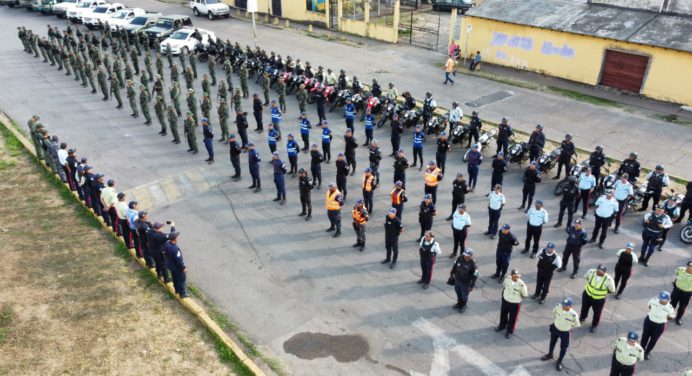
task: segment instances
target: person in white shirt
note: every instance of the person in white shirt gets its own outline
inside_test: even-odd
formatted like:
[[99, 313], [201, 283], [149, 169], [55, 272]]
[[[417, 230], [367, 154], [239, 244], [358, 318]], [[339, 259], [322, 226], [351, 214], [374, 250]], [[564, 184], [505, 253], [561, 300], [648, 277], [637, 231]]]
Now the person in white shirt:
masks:
[[521, 304], [523, 298], [528, 297], [528, 290], [526, 285], [521, 279], [521, 275], [518, 269], [513, 269], [508, 277], [504, 279], [503, 284], [502, 301], [501, 306], [500, 321], [499, 325], [495, 329], [496, 333], [506, 329], [506, 338], [511, 338], [514, 332]]
[[461, 249], [461, 253], [463, 253], [465, 249], [465, 242], [467, 235], [467, 230], [471, 225], [471, 219], [470, 215], [466, 211], [466, 204], [459, 204], [457, 210], [453, 215], [452, 223], [453, 237], [453, 250], [452, 255], [456, 255], [459, 248]]
[[434, 233], [430, 230], [428, 230], [420, 242], [419, 251], [421, 270], [422, 272], [421, 279], [416, 283], [423, 284], [423, 289], [427, 289], [431, 281], [433, 266], [436, 260], [436, 256], [442, 253], [439, 243], [435, 240]]
[[591, 195], [596, 187], [596, 181], [595, 177], [591, 173], [590, 167], [585, 167], [582, 173], [578, 176], [579, 198], [575, 201], [574, 212], [577, 212], [577, 210], [581, 201], [582, 205], [582, 218], [583, 220], [586, 216], [588, 208], [588, 203]]
[[644, 360], [644, 350], [637, 342], [639, 338], [636, 332], [630, 331], [626, 338], [622, 337], [615, 340], [615, 349], [612, 358], [610, 376], [630, 376], [634, 374], [637, 361]]
[[619, 180], [616, 181], [613, 186], [613, 196], [618, 202], [618, 208], [615, 225], [614, 231], [616, 234], [619, 232], [619, 228], [624, 211], [627, 206], [628, 201], [629, 197], [633, 196], [633, 188], [632, 184], [628, 180], [629, 176], [627, 173], [623, 173]]
[[449, 116], [450, 128], [449, 133], [451, 134], [452, 129], [459, 123], [460, 123], [462, 118], [463, 118], [463, 112], [461, 108], [459, 107], [457, 102], [453, 102], [452, 105], [452, 109], [450, 109]]
[[650, 355], [655, 346], [665, 329], [667, 321], [672, 320], [675, 316], [675, 310], [670, 303], [670, 295], [667, 291], [663, 291], [659, 294], [658, 299], [653, 298], [648, 302], [649, 312], [644, 321], [641, 344], [645, 352], [644, 356], [646, 360], [650, 359]]
[[484, 235], [490, 235], [490, 239], [494, 239], [498, 231], [499, 225], [499, 220], [501, 216], [502, 209], [506, 203], [506, 199], [502, 192], [502, 186], [498, 184], [494, 186], [494, 191], [488, 194], [488, 205], [489, 223], [487, 232], [484, 233]]
[[594, 243], [600, 231], [601, 232], [598, 247], [603, 250], [603, 244], [606, 238], [608, 229], [615, 214], [618, 210], [618, 202], [613, 196], [613, 190], [607, 190], [605, 195], [602, 196], [596, 201], [595, 205], [597, 208], [595, 213], [596, 221], [589, 243]]
[[535, 206], [530, 208], [527, 213], [528, 218], [526, 234], [525, 249], [520, 253], [528, 253], [532, 238], [534, 242], [532, 251], [531, 258], [535, 258], [538, 251], [539, 244], [543, 226], [549, 220], [547, 211], [543, 208], [543, 204], [542, 200], [536, 200]]

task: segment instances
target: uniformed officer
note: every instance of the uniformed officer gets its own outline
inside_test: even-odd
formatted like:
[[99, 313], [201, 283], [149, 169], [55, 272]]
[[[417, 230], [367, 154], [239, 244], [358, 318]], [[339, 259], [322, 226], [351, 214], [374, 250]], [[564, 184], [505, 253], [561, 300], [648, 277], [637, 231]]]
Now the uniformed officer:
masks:
[[545, 136], [543, 132], [543, 125], [538, 124], [535, 129], [530, 136], [527, 146], [529, 151], [529, 160], [532, 162], [536, 160], [542, 152], [545, 144]]
[[[670, 219], [672, 223], [676, 223], [677, 220], [680, 215], [680, 208], [676, 200], [676, 197], [671, 195], [668, 199], [664, 201], [662, 205], [664, 212]], [[662, 229], [662, 236], [661, 240], [658, 245], [658, 251], [663, 251], [663, 246], [667, 239], [668, 233], [671, 227]]]
[[210, 164], [214, 164], [213, 137], [214, 137], [210, 123], [208, 118], [204, 117], [202, 120], [203, 138], [203, 142], [208, 153], [208, 159], [204, 160]]
[[619, 231], [619, 227], [621, 223], [622, 217], [626, 208], [628, 204], [628, 200], [633, 194], [633, 188], [632, 184], [628, 180], [628, 176], [626, 172], [613, 184], [613, 196], [618, 202], [618, 211], [615, 217], [616, 218], [614, 232], [617, 234]]
[[508, 269], [510, 259], [513, 247], [519, 244], [518, 240], [515, 235], [510, 232], [511, 228], [509, 224], [504, 224], [498, 235], [498, 241], [496, 251], [496, 272], [489, 278], [494, 279], [498, 279], [498, 283], [503, 283], [504, 278]]
[[301, 84], [297, 93], [296, 96], [299, 105], [299, 109], [300, 113], [306, 112], [306, 108], [308, 95], [304, 84]]
[[586, 214], [589, 207], [589, 203], [590, 197], [597, 185], [596, 177], [592, 175], [589, 167], [585, 167], [578, 177], [579, 196], [574, 204], [574, 209], [575, 213], [578, 209], [580, 201], [582, 205], [582, 219], [586, 218]]
[[366, 239], [366, 224], [369, 219], [368, 211], [364, 204], [364, 199], [358, 199], [352, 210], [353, 226], [357, 239], [356, 243], [352, 246], [359, 249], [362, 253], [364, 250]]
[[668, 186], [670, 182], [668, 175], [664, 171], [664, 167], [661, 165], [657, 165], [654, 171], [649, 172], [647, 176], [647, 193], [644, 198], [642, 206], [638, 211], [646, 211], [650, 200], [653, 199], [653, 207], [659, 204], [660, 199], [663, 188]]
[[[433, 203], [436, 203], [436, 198], [437, 190], [439, 183], [443, 178], [440, 168], [438, 168], [435, 161], [428, 161], [428, 165], [424, 173], [424, 178], [425, 182], [424, 187], [424, 193], [431, 195]], [[422, 166], [422, 160], [421, 163]]]
[[209, 118], [211, 116], [210, 114], [213, 107], [210, 97], [210, 95], [208, 92], [204, 92], [202, 101], [200, 104], [200, 108], [202, 112], [202, 116], [205, 117]]
[[312, 176], [312, 180], [313, 188], [316, 184], [318, 191], [321, 187], [322, 179], [321, 168], [321, 164], [323, 160], [323, 157], [319, 150], [317, 144], [313, 144], [310, 151], [310, 167]]
[[335, 238], [341, 235], [341, 208], [343, 205], [343, 200], [339, 191], [335, 183], [329, 183], [329, 188], [326, 193], [326, 203], [327, 215], [330, 222], [330, 226], [325, 232], [330, 232], [335, 231], [333, 237]]
[[536, 187], [536, 183], [541, 182], [540, 173], [541, 172], [537, 170], [537, 166], [535, 162], [531, 162], [529, 166], [524, 170], [523, 178], [522, 199], [522, 203], [518, 210], [523, 210], [526, 208], [525, 212], [527, 212], [531, 206], [535, 192]]
[[646, 360], [650, 359], [651, 353], [655, 346], [658, 340], [664, 332], [667, 322], [675, 317], [675, 309], [670, 303], [670, 294], [666, 291], [662, 291], [657, 298], [653, 298], [648, 302], [649, 312], [644, 321], [641, 344], [644, 349], [644, 357]]
[[[366, 108], [365, 113], [364, 124], [364, 128], [366, 139], [363, 146], [367, 146], [370, 140], [374, 139], [374, 132], [375, 120], [371, 110], [372, 109]], [[354, 132], [353, 127], [347, 127], [347, 128]]]
[[166, 221], [170, 226], [170, 232], [167, 234], [162, 231], [164, 224], [159, 222], [155, 222], [152, 227], [152, 230], [147, 233], [147, 239], [149, 250], [156, 268], [157, 277], [165, 283], [171, 282], [171, 279], [169, 275], [169, 270], [166, 263], [166, 259], [163, 252], [163, 245], [171, 238], [173, 234], [178, 234], [175, 230], [175, 223], [171, 221]]
[[180, 140], [178, 130], [178, 116], [174, 107], [171, 105], [166, 108], [168, 116], [168, 120], [170, 129], [173, 136], [173, 140], [171, 142], [175, 144], [179, 144]]
[[467, 237], [468, 231], [472, 224], [470, 215], [466, 211], [466, 204], [459, 204], [458, 209], [454, 212], [452, 221], [453, 239], [453, 251], [449, 257], [452, 258], [456, 257], [459, 248], [461, 254], [466, 250], [465, 241]]
[[438, 165], [441, 170], [442, 175], [445, 173], [446, 159], [446, 155], [448, 151], [452, 148], [447, 140], [446, 132], [441, 132], [437, 141], [436, 160], [437, 167]]
[[258, 151], [255, 150], [254, 143], [250, 142], [247, 145], [248, 160], [249, 166], [249, 171], [252, 178], [252, 185], [247, 188], [250, 189], [254, 189], [254, 192], [257, 193], [261, 191], [261, 184], [259, 168], [259, 164], [261, 163], [261, 159]]
[[562, 263], [562, 267], [556, 271], [561, 272], [566, 271], [570, 256], [573, 256], [573, 270], [571, 278], [575, 279], [579, 269], [580, 261], [581, 249], [587, 242], [587, 233], [582, 227], [582, 223], [581, 219], [577, 219], [574, 224], [574, 226], [568, 226], [567, 231], [568, 236], [566, 240], [566, 244], [563, 252]]
[[262, 87], [264, 95], [264, 106], [268, 106], [270, 104], [269, 99], [270, 81], [271, 83], [270, 78], [267, 72], [264, 72], [261, 77], [262, 81]]
[[372, 213], [373, 207], [373, 202], [374, 192], [377, 187], [375, 176], [372, 174], [372, 170], [368, 167], [364, 171], [362, 178], [361, 186], [362, 190], [363, 198], [366, 210], [370, 213]]
[[210, 57], [208, 61], [208, 68], [209, 74], [211, 77], [211, 85], [214, 86], [217, 84], [216, 73], [216, 60], [214, 57]]
[[544, 361], [550, 360], [554, 358], [553, 352], [558, 339], [560, 339], [560, 350], [556, 365], [556, 369], [560, 372], [563, 368], [562, 362], [566, 354], [569, 345], [571, 329], [580, 327], [580, 321], [577, 314], [572, 308], [573, 302], [571, 298], [567, 297], [561, 303], [556, 305], [553, 310], [554, 320], [550, 327], [551, 339], [550, 338], [549, 352], [540, 359]]
[[352, 102], [351, 96], [346, 98], [346, 102], [344, 105], [344, 118], [346, 123], [346, 127], [354, 131], [354, 121], [356, 110], [355, 106]]
[[196, 139], [196, 131], [197, 123], [194, 117], [193, 112], [187, 111], [187, 116], [184, 122], [184, 133], [187, 139], [189, 148], [187, 151], [197, 155], [198, 149]]
[[382, 158], [380, 149], [376, 140], [371, 140], [368, 151], [369, 151], [368, 159], [369, 161], [369, 166], [372, 172], [375, 177], [376, 184], [379, 185], [380, 183], [380, 177], [379, 168], [380, 162]]
[[[402, 188], [406, 189], [405, 188], [406, 184], [406, 170], [409, 166], [408, 160], [405, 158], [403, 149], [399, 149], [395, 158], [393, 166], [394, 173], [393, 176], [394, 184], [397, 180], [402, 182]], [[455, 208], [452, 209], [455, 210]]]
[[192, 70], [194, 79], [197, 79], [198, 77], [196, 63], [196, 56], [197, 54], [195, 50], [194, 50], [190, 53], [189, 58], [189, 66]]
[[535, 291], [531, 298], [536, 299], [540, 298], [539, 304], [543, 304], [548, 294], [551, 281], [555, 270], [562, 267], [562, 260], [555, 250], [556, 245], [550, 241], [541, 251], [538, 255], [536, 287]]
[[533, 246], [531, 256], [531, 258], [535, 258], [538, 251], [539, 244], [542, 233], [543, 225], [549, 222], [548, 212], [544, 209], [542, 200], [536, 200], [535, 205], [528, 210], [527, 214], [528, 220], [527, 224], [525, 245], [524, 250], [520, 253], [524, 254], [528, 252], [531, 245], [531, 241], [533, 238]]
[[172, 280], [176, 294], [182, 299], [189, 297], [186, 292], [186, 277], [187, 269], [183, 259], [181, 251], [177, 244], [180, 233], [175, 232], [169, 235], [169, 240], [163, 245], [163, 249], [167, 266], [171, 273]]
[[110, 86], [109, 90], [110, 94], [114, 95], [118, 104], [115, 109], [122, 109], [123, 107], [120, 91], [120, 87], [118, 83], [117, 78], [113, 76], [110, 82]]
[[569, 176], [571, 172], [571, 166], [572, 158], [576, 153], [576, 149], [574, 144], [572, 141], [572, 135], [568, 133], [565, 135], [564, 139], [561, 143], [560, 147], [561, 151], [558, 160], [558, 168], [557, 175], [552, 179], [556, 180], [560, 178], [561, 171], [564, 164], [565, 170], [565, 175]]
[[392, 208], [396, 209], [396, 217], [401, 221], [404, 209], [404, 205], [408, 200], [405, 190], [403, 188], [403, 184], [401, 181], [397, 181], [393, 190], [390, 192]]
[[280, 124], [282, 119], [282, 112], [278, 106], [276, 100], [272, 100], [270, 109], [271, 115], [271, 122], [273, 125], [276, 131], [280, 133], [281, 132], [280, 128]]
[[632, 268], [638, 264], [638, 259], [636, 255], [633, 251], [635, 246], [633, 242], [628, 242], [626, 247], [617, 251], [616, 256], [618, 259], [615, 266], [615, 274], [614, 283], [616, 288], [618, 289], [615, 298], [619, 300], [623, 292], [631, 275]]
[[639, 336], [636, 332], [630, 331], [626, 337], [621, 337], [615, 340], [614, 347], [614, 351], [611, 364], [610, 376], [630, 376], [634, 374], [637, 360], [638, 361], [644, 360], [644, 350], [638, 343]]
[[558, 228], [562, 226], [562, 220], [564, 216], [565, 211], [567, 211], [567, 225], [568, 229], [571, 226], [573, 217], [575, 202], [577, 200], [579, 193], [579, 189], [577, 185], [577, 178], [574, 176], [568, 176], [567, 180], [567, 184], [563, 187], [562, 192], [562, 197], [560, 203], [560, 208], [559, 213], [558, 220], [554, 227]]
[[308, 221], [311, 219], [312, 208], [311, 201], [311, 191], [314, 186], [313, 181], [309, 177], [306, 170], [304, 168], [300, 168], [298, 172], [299, 174], [298, 186], [299, 188], [299, 196], [302, 208], [302, 212], [297, 215], [300, 216], [306, 216], [305, 220]]
[[403, 127], [399, 119], [398, 114], [394, 113], [391, 120], [390, 125], [391, 131], [390, 140], [392, 147], [392, 153], [389, 155], [395, 158], [400, 148], [401, 136], [403, 132]]
[[421, 130], [420, 126], [416, 126], [412, 139], [413, 145], [413, 158], [414, 156], [413, 164], [409, 167], [415, 167], [420, 159], [419, 171], [422, 170], [424, 162], [423, 155], [423, 144], [425, 140], [425, 133]]
[[191, 114], [195, 122], [197, 122], [197, 103], [194, 91], [192, 88], [188, 88], [187, 100], [188, 114]]
[[155, 110], [156, 116], [161, 126], [161, 130], [157, 133], [163, 136], [167, 135], [167, 129], [165, 115], [165, 109], [166, 107], [162, 96], [157, 96], [154, 108]]
[[148, 232], [152, 230], [153, 225], [149, 220], [148, 213], [146, 210], [137, 212], [137, 218], [135, 221], [135, 226], [138, 236], [140, 240], [140, 245], [142, 253], [141, 257], [143, 257], [145, 261], [147, 268], [152, 269], [154, 268], [155, 264], [149, 248], [148, 236]]
[[179, 99], [180, 95], [180, 88], [178, 83], [177, 82], [173, 82], [169, 90], [169, 95], [178, 116], [180, 117], [182, 114], [180, 107], [180, 103]]
[[272, 155], [272, 162], [274, 177], [274, 181], [277, 191], [277, 197], [273, 201], [278, 201], [280, 205], [284, 205], [286, 202], [286, 192], [285, 185], [284, 176], [287, 172], [285, 164], [279, 159], [279, 154], [276, 150]]
[[139, 100], [142, 113], [146, 120], [144, 124], [146, 125], [150, 125], [151, 123], [151, 118], [149, 109], [149, 105], [150, 99], [148, 94], [145, 88], [141, 86], [140, 91]]
[[[453, 308], [458, 309], [459, 313], [464, 313], [467, 307], [468, 297], [469, 293], [473, 290], [479, 273], [476, 261], [473, 257], [474, 251], [469, 248], [464, 251], [457, 259], [454, 264], [450, 274], [454, 279], [454, 285], [457, 298], [457, 302]], [[425, 239], [421, 244], [421, 249], [423, 247]], [[430, 268], [430, 274], [432, 274], [432, 265]]]
[[104, 212], [104, 218], [107, 216], [106, 222], [110, 224], [113, 232], [117, 235], [122, 235], [119, 225], [118, 218], [115, 205], [117, 202], [117, 197], [118, 193], [115, 188], [115, 181], [110, 178], [107, 182], [107, 186], [101, 190], [100, 199]]
[[283, 78], [281, 76], [278, 80], [277, 87], [279, 98], [278, 103], [279, 101], [279, 107], [282, 112], [286, 112], [286, 85]]
[[356, 150], [358, 146], [356, 139], [355, 139], [351, 130], [347, 129], [344, 136], [344, 145], [345, 143], [344, 155], [347, 163], [351, 168], [351, 176], [355, 175], [356, 165]]
[[495, 328], [495, 332], [506, 330], [505, 336], [509, 339], [513, 336], [522, 300], [528, 296], [528, 290], [526, 285], [521, 279], [521, 275], [518, 269], [513, 269], [508, 277], [501, 280], [503, 284], [500, 318], [499, 326]]
[[[117, 200], [114, 204], [117, 215], [119, 229], [124, 241], [127, 248], [132, 248], [132, 239], [130, 235], [130, 230], [127, 217], [128, 204], [125, 200], [126, 194], [120, 191], [117, 195]], [[102, 176], [97, 178], [98, 181]]]
[[630, 152], [628, 158], [621, 162], [620, 166], [617, 172], [617, 175], [621, 176], [625, 173], [628, 173], [628, 178], [631, 183], [635, 183], [640, 175], [640, 171], [641, 169], [640, 164], [637, 160], [638, 155], [634, 152]]
[[330, 149], [332, 138], [331, 129], [330, 131], [328, 123], [325, 119], [321, 124], [322, 128], [322, 152], [324, 156], [325, 163], [329, 163], [331, 159], [331, 153]]
[[678, 267], [675, 272], [676, 279], [673, 283], [674, 287], [671, 297], [671, 305], [675, 308], [677, 308], [676, 320], [676, 324], [682, 325], [682, 319], [686, 309], [692, 296], [692, 260], [688, 261], [686, 266]]
[[654, 210], [644, 216], [644, 228], [642, 234], [643, 243], [642, 244], [640, 258], [644, 266], [648, 266], [648, 261], [654, 252], [656, 245], [662, 241], [663, 231], [668, 228], [672, 227], [673, 224], [670, 218], [665, 212], [662, 205], [657, 205]]
[[309, 149], [309, 134], [312, 127], [310, 122], [305, 112], [302, 112], [300, 119], [300, 132], [303, 143], [302, 151], [306, 153]]
[[384, 226], [385, 228], [385, 238], [386, 258], [380, 263], [386, 264], [391, 262], [390, 269], [394, 269], [398, 258], [398, 243], [400, 234], [403, 232], [403, 226], [399, 217], [398, 216], [398, 210], [395, 208], [390, 208], [385, 218]]
[[234, 91], [233, 80], [232, 81], [233, 71], [233, 65], [229, 59], [225, 59], [224, 62], [223, 67], [225, 74], [228, 90], [229, 92], [233, 93]]
[[506, 155], [508, 151], [509, 141], [511, 137], [513, 137], [514, 133], [511, 127], [508, 123], [508, 119], [505, 117], [503, 117], [500, 124], [498, 126], [498, 130], [496, 144], [497, 145], [496, 154], [502, 151]]
[[419, 242], [424, 236], [425, 232], [431, 230], [433, 223], [433, 218], [436, 214], [436, 208], [434, 204], [430, 195], [426, 194], [420, 204], [419, 209], [419, 218], [418, 218], [421, 230], [418, 240]]
[[587, 318], [590, 309], [593, 308], [593, 315], [592, 324], [590, 330], [591, 334], [595, 332], [600, 321], [601, 316], [606, 300], [607, 294], [615, 292], [615, 287], [613, 279], [606, 273], [607, 269], [605, 265], [600, 264], [596, 269], [590, 269], [585, 275], [586, 282], [582, 296], [582, 305], [579, 318], [580, 322], [584, 322]]
[[349, 168], [347, 163], [342, 152], [337, 154], [337, 159], [335, 163], [336, 171], [336, 185], [338, 189], [342, 194], [343, 199], [345, 200], [347, 195], [347, 187], [346, 182], [349, 175]]
[[241, 176], [240, 155], [242, 151], [241, 147], [236, 140], [235, 135], [232, 134], [228, 136], [229, 151], [231, 163], [234, 169], [234, 174], [230, 177], [234, 180], [240, 180]]
[[489, 221], [488, 228], [484, 235], [490, 235], [490, 239], [494, 239], [498, 231], [499, 225], [499, 220], [501, 216], [502, 209], [506, 203], [505, 197], [502, 193], [502, 186], [498, 184], [495, 186], [493, 191], [488, 194], [488, 207]]
[[594, 243], [598, 235], [599, 231], [601, 232], [598, 245], [599, 248], [604, 249], [603, 244], [607, 235], [607, 230], [611, 223], [613, 218], [618, 210], [618, 202], [613, 196], [613, 190], [607, 190], [605, 194], [598, 199], [594, 205], [596, 206], [595, 217], [596, 220], [593, 232], [589, 243]]
[[249, 97], [248, 82], [248, 78], [249, 74], [248, 70], [247, 65], [246, 63], [243, 63], [241, 67], [240, 77], [241, 87], [243, 94], [243, 98], [245, 98]]
[[491, 166], [492, 170], [491, 181], [491, 188], [498, 184], [502, 185], [504, 176], [504, 174], [507, 170], [507, 162], [504, 157], [504, 152], [499, 152], [494, 156]]
[[[421, 239], [420, 238], [419, 252], [421, 271], [421, 277], [417, 283], [423, 285], [422, 288], [427, 289], [431, 281], [432, 275], [432, 270], [435, 262], [436, 256], [442, 253], [439, 244], [434, 237], [434, 233], [429, 229]], [[451, 274], [455, 274], [453, 270]]]
[[477, 179], [479, 171], [479, 167], [482, 162], [483, 158], [482, 154], [480, 152], [480, 144], [477, 143], [472, 146], [466, 157], [467, 159], [467, 171], [469, 175], [468, 184], [470, 192], [473, 192], [477, 183]]

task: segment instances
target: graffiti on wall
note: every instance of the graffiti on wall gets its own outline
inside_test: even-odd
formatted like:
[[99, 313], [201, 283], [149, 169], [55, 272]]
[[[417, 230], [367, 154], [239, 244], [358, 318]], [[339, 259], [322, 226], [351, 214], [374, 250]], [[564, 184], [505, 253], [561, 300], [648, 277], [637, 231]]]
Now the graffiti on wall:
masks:
[[[515, 35], [510, 35], [500, 32], [493, 32], [493, 34], [490, 45], [484, 52], [487, 56], [491, 56], [491, 48], [495, 48], [494, 55], [495, 59], [499, 60], [514, 67], [522, 69], [528, 69], [528, 60], [515, 56], [511, 53], [512, 49], [518, 49], [526, 51], [534, 51], [534, 41], [532, 37]], [[539, 51], [542, 54], [548, 56], [554, 56], [571, 59], [575, 57], [575, 50], [567, 44], [563, 44], [562, 46], [556, 45], [549, 41], [544, 41]]]
[[573, 58], [575, 55], [575, 51], [569, 45], [565, 44], [561, 46], [555, 46], [550, 42], [544, 42], [541, 49], [541, 53], [545, 55], [555, 55], [568, 58]]

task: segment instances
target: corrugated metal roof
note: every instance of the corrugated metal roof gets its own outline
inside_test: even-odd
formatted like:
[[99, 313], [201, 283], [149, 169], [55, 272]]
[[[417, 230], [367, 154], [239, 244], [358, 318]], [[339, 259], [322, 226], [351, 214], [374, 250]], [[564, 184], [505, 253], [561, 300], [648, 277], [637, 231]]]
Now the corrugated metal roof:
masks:
[[643, 10], [627, 9], [608, 6], [557, 0], [487, 0], [468, 11], [466, 15], [511, 23], [598, 37], [692, 52], [692, 17], [668, 15]]

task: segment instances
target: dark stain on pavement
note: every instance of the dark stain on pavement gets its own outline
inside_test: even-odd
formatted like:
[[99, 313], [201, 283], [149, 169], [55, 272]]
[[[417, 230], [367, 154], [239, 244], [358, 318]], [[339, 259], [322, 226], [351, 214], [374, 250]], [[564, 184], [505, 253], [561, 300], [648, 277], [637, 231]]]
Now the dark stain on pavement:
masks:
[[318, 358], [324, 358], [332, 356], [339, 362], [343, 363], [356, 361], [369, 353], [369, 345], [366, 339], [359, 335], [333, 335], [322, 333], [302, 332], [296, 334], [285, 342], [283, 346], [285, 351], [298, 357], [298, 358], [310, 360]]

